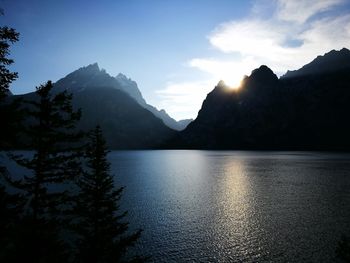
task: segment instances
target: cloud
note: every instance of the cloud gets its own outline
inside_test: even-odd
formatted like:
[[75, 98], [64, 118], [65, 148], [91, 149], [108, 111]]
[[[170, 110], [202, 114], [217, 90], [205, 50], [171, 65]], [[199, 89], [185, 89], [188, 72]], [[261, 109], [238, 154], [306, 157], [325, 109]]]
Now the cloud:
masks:
[[298, 1], [292, 0], [278, 0], [277, 3], [278, 4], [277, 11], [277, 15], [278, 19], [288, 21], [295, 22], [301, 24], [305, 22], [310, 18], [318, 13], [326, 11], [340, 4], [344, 3], [344, 0], [296, 0]]
[[197, 58], [193, 59], [189, 62], [189, 66], [200, 69], [200, 70], [208, 73], [216, 80], [216, 84], [220, 80], [224, 80], [228, 85], [233, 86], [239, 86], [242, 77], [250, 71], [251, 67], [258, 67], [259, 65], [257, 61], [255, 61], [253, 57], [247, 56], [242, 59], [236, 60], [232, 60], [224, 61], [213, 58], [208, 59], [204, 58]]
[[[258, 65], [265, 64], [278, 73], [282, 73], [289, 69], [296, 69], [309, 62], [318, 55], [323, 54], [333, 49], [340, 49], [343, 47], [349, 47], [350, 41], [350, 15], [346, 14], [334, 17], [332, 15], [317, 17], [319, 13], [333, 8], [344, 2], [343, 0], [321, 0], [317, 1], [307, 0], [293, 1], [295, 0], [277, 0], [274, 15], [268, 19], [259, 18], [256, 5], [254, 11], [255, 17], [242, 20], [226, 22], [218, 26], [208, 37], [209, 41], [213, 47], [227, 54], [239, 54], [241, 57], [230, 62], [217, 60], [216, 64], [218, 68], [226, 64], [243, 65], [243, 69], [249, 70], [247, 74]], [[202, 71], [208, 63], [214, 60], [211, 58], [193, 58], [190, 64]], [[248, 59], [250, 63], [250, 67], [246, 62]], [[211, 74], [216, 75], [215, 70]]]
[[234, 52], [238, 52], [244, 55], [254, 54], [255, 55], [262, 55], [267, 49], [273, 52], [282, 52], [281, 44], [285, 41], [287, 29], [284, 27], [270, 22], [272, 21], [264, 21], [255, 19], [253, 20], [233, 21], [220, 25], [209, 37], [210, 43], [215, 47], [226, 53]]
[[199, 101], [205, 98], [204, 92], [210, 91], [221, 78], [230, 85], [236, 85], [243, 75], [249, 75], [252, 70], [263, 64], [268, 65], [278, 76], [289, 70], [297, 69], [309, 62], [317, 56], [325, 53], [333, 49], [339, 49], [350, 46], [350, 14], [346, 13], [334, 16], [334, 12], [345, 0], [275, 0], [271, 9], [271, 2], [269, 2], [270, 16], [266, 18], [266, 6], [259, 4], [255, 4], [250, 15], [243, 19], [229, 21], [217, 26], [208, 36], [209, 44], [222, 53], [221, 58], [209, 57], [201, 57], [193, 58], [188, 61], [188, 66], [207, 73], [209, 80], [180, 83], [171, 83], [162, 91], [157, 93], [163, 95], [163, 106], [169, 109], [168, 102], [174, 114], [176, 110], [191, 113], [198, 111], [200, 105]]
[[204, 99], [208, 93], [212, 90], [216, 83], [214, 79], [209, 79], [202, 81], [195, 81], [175, 83], [167, 82], [166, 88], [161, 90], [156, 91], [157, 95], [161, 98], [161, 103], [157, 107], [165, 108], [168, 114], [178, 120], [183, 119], [196, 117], [196, 114], [200, 108]]

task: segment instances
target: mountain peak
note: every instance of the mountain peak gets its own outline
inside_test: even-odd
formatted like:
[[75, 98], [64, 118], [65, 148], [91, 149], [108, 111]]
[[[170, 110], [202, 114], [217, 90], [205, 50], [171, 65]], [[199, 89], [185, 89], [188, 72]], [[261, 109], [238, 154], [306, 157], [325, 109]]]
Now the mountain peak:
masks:
[[251, 75], [258, 74], [265, 74], [274, 75], [273, 71], [267, 66], [266, 65], [262, 65], [258, 68], [253, 70]]
[[77, 92], [88, 87], [92, 87], [95, 88], [103, 86], [104, 87], [113, 86], [113, 78], [108, 75], [105, 70], [99, 68], [99, 65], [96, 63], [94, 63], [80, 68], [70, 73], [63, 78], [59, 80], [55, 83], [56, 90], [68, 90], [71, 92]]
[[[154, 107], [146, 103], [140, 91], [136, 82], [122, 73], [120, 73], [115, 77], [110, 76], [104, 69], [100, 69], [98, 63], [93, 63], [78, 69], [69, 74], [55, 83], [55, 90], [68, 90], [73, 93], [77, 93], [86, 90], [86, 88], [92, 89], [96, 91], [101, 88], [112, 88], [120, 90], [124, 92], [134, 99], [141, 106], [149, 111], [162, 120], [164, 124], [173, 129], [180, 130], [184, 129], [190, 121], [186, 120], [180, 123], [173, 119], [163, 110], [159, 111]], [[97, 94], [103, 91], [100, 91], [95, 93]]]
[[220, 80], [217, 85], [217, 87], [221, 88], [225, 88], [227, 86], [225, 82], [222, 80]]
[[99, 66], [97, 62], [96, 62], [94, 63], [93, 63], [79, 69], [81, 69], [91, 71], [100, 71], [100, 70]]
[[344, 47], [345, 48], [343, 48], [338, 51], [334, 49], [326, 53], [323, 56], [321, 55], [317, 57], [326, 57], [332, 55], [343, 55], [350, 54], [350, 50]]
[[131, 79], [129, 78], [125, 75], [121, 73], [120, 73], [114, 78], [119, 79]]
[[71, 74], [88, 75], [94, 75], [101, 72], [100, 68], [99, 67], [98, 63], [93, 63], [86, 66], [84, 66], [72, 72]]
[[273, 81], [277, 81], [278, 79], [278, 78], [270, 68], [265, 65], [261, 65], [259, 68], [253, 70], [249, 78], [260, 82], [260, 81], [264, 83], [264, 82], [269, 81], [267, 82]]
[[221, 94], [226, 96], [227, 92], [229, 89], [227, 84], [222, 80], [220, 80], [211, 93], [216, 94]]

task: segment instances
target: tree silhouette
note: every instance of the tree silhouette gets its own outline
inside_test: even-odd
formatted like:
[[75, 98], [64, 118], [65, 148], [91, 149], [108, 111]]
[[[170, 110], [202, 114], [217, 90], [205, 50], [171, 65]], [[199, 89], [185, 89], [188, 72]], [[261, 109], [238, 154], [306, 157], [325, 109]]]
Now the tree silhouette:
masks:
[[[86, 149], [87, 168], [78, 181], [79, 193], [76, 199], [75, 213], [78, 219], [75, 229], [77, 236], [77, 247], [78, 251], [76, 261], [79, 262], [117, 262], [126, 261], [125, 256], [128, 247], [133, 246], [140, 236], [141, 230], [131, 234], [127, 234], [128, 224], [125, 220], [126, 212], [119, 213], [119, 202], [123, 191], [123, 187], [115, 189], [114, 185], [113, 178], [110, 174], [110, 164], [106, 158], [108, 151], [100, 127], [97, 126], [91, 133], [89, 137], [90, 141]], [[142, 261], [146, 258], [134, 257], [132, 261]]]
[[[1, 124], [0, 133], [0, 151], [7, 149], [13, 142], [15, 137], [16, 137], [18, 125], [21, 119], [20, 114], [21, 113], [18, 109], [19, 100], [15, 100], [11, 102], [5, 102], [5, 100], [9, 94], [9, 89], [10, 85], [17, 77], [17, 72], [11, 72], [8, 68], [14, 61], [7, 56], [10, 54], [10, 45], [18, 41], [19, 33], [15, 31], [15, 29], [4, 26], [0, 28], [0, 120]], [[21, 197], [17, 194], [9, 194], [5, 187], [4, 176], [7, 172], [7, 170], [5, 166], [0, 165], [0, 245], [0, 262], [6, 262], [6, 253], [11, 243], [14, 231], [17, 226], [23, 203]], [[3, 10], [0, 9], [0, 15], [3, 15]]]
[[15, 29], [5, 26], [0, 28], [0, 101], [4, 99], [8, 95], [9, 91], [9, 86], [18, 76], [17, 72], [11, 72], [8, 68], [14, 61], [7, 56], [10, 54], [9, 48], [10, 50], [10, 45], [18, 41], [19, 37], [19, 33], [15, 31]]
[[22, 211], [23, 205], [23, 200], [20, 195], [16, 194], [9, 194], [6, 190], [4, 186], [0, 185], [0, 245], [0, 262], [9, 262], [8, 258], [9, 252], [13, 243], [14, 234], [19, 224], [20, 215]]
[[22, 260], [21, 256], [40, 262], [62, 262], [67, 260], [66, 245], [60, 238], [62, 225], [65, 221], [64, 212], [69, 203], [69, 198], [65, 183], [73, 180], [80, 173], [79, 150], [74, 146], [81, 134], [76, 132], [74, 128], [80, 117], [80, 111], [74, 111], [71, 104], [72, 96], [65, 91], [57, 94], [52, 93], [53, 84], [50, 81], [36, 89], [36, 98], [28, 102], [27, 116], [31, 123], [25, 133], [30, 139], [30, 147], [34, 152], [32, 157], [24, 156], [12, 156], [16, 163], [31, 171], [21, 179], [16, 181], [11, 178], [7, 177], [8, 182], [22, 193], [27, 201], [19, 235], [19, 240], [16, 246], [15, 260]]
[[[0, 150], [6, 149], [13, 144], [16, 133], [17, 128], [21, 118], [20, 112], [18, 111], [19, 101], [15, 100], [10, 102], [5, 100], [10, 93], [9, 89], [10, 85], [18, 76], [17, 72], [12, 72], [7, 68], [15, 62], [8, 57], [10, 53], [10, 46], [19, 40], [19, 33], [15, 29], [5, 26], [0, 27], [0, 119], [1, 123], [0, 134]], [[0, 9], [0, 15], [3, 15], [3, 11]]]
[[343, 235], [342, 235], [340, 240], [336, 249], [336, 255], [337, 259], [341, 262], [350, 262], [350, 240], [347, 236]]

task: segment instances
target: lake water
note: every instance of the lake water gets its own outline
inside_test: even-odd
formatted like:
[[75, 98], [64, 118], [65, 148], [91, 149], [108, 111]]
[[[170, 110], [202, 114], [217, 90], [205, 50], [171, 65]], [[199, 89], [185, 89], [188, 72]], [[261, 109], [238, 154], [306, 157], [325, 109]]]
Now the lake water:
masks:
[[122, 201], [129, 211], [129, 219], [132, 228], [139, 227], [145, 229], [137, 247], [138, 251], [152, 256], [153, 262], [312, 262], [328, 262], [334, 260], [336, 245], [342, 233], [350, 236], [350, 154], [341, 154], [306, 152], [247, 152], [225, 151], [189, 151], [113, 151], [109, 156], [117, 183], [126, 187]]

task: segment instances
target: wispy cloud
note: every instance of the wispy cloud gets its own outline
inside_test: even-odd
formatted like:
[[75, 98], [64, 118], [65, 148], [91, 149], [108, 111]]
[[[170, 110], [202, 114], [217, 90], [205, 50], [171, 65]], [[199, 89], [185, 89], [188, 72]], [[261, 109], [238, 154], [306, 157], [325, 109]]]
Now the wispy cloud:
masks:
[[165, 108], [167, 112], [173, 117], [179, 120], [187, 118], [196, 118], [196, 112], [200, 108], [201, 104], [207, 93], [209, 93], [215, 84], [215, 80], [211, 79], [207, 79], [209, 80], [199, 81], [185, 82], [173, 83], [169, 82], [166, 86], [166, 89], [158, 90], [157, 93], [161, 98], [161, 104], [157, 106], [161, 108]]
[[[328, 16], [316, 17], [319, 13], [333, 8], [344, 2], [340, 0], [322, 0], [318, 1], [304, 0], [297, 1], [287, 0], [277, 0], [274, 15], [269, 19], [262, 19], [258, 17], [254, 17], [249, 19], [224, 23], [216, 28], [208, 37], [211, 44], [220, 51], [227, 53], [237, 53], [241, 54], [241, 59], [235, 60], [236, 63], [244, 62], [248, 57], [252, 62], [252, 66], [259, 64], [265, 64], [269, 66], [274, 70], [281, 73], [289, 69], [296, 69], [308, 62], [316, 56], [324, 53], [332, 49], [339, 49], [350, 44], [350, 15], [346, 14], [334, 17], [330, 15]], [[205, 63], [205, 59], [201, 60]]]
[[292, 0], [278, 0], [277, 3], [278, 7], [277, 8], [277, 18], [281, 20], [287, 21], [294, 22], [301, 24], [305, 22], [310, 18], [319, 13], [329, 10], [338, 5], [343, 3], [345, 1], [343, 0], [297, 0], [299, 1]]
[[[209, 35], [208, 39], [211, 46], [222, 52], [226, 57], [225, 59], [212, 57], [200, 57], [189, 59], [188, 66], [208, 73], [208, 80], [182, 83], [170, 83], [165, 89], [158, 92], [163, 99], [163, 104], [170, 113], [182, 110], [194, 117], [200, 106], [200, 102], [205, 98], [206, 92], [210, 91], [219, 80], [223, 79], [229, 84], [235, 85], [245, 74], [249, 74], [255, 68], [263, 64], [267, 65], [279, 75], [286, 71], [296, 69], [309, 62], [318, 55], [323, 54], [332, 49], [339, 49], [350, 46], [350, 14], [338, 12], [336, 16], [333, 11], [343, 4], [345, 0], [320, 0], [316, 1], [310, 0], [275, 0], [270, 8], [270, 16], [266, 19], [266, 6], [257, 4], [252, 7], [252, 12], [246, 19], [229, 21], [217, 26]], [[174, 110], [169, 110], [169, 105]], [[209, 83], [213, 86], [208, 87]]]

